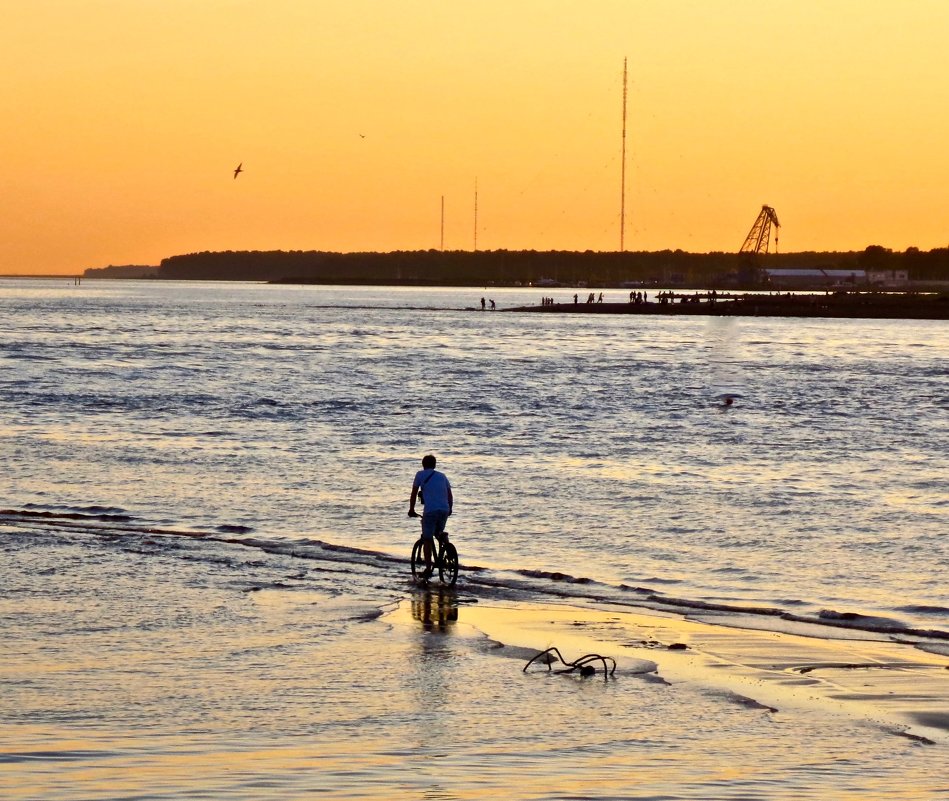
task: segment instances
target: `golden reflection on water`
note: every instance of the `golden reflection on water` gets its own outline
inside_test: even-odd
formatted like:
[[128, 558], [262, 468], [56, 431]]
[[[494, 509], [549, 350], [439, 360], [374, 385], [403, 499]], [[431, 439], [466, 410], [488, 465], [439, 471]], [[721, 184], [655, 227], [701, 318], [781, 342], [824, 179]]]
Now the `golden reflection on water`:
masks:
[[411, 599], [411, 612], [413, 619], [421, 623], [424, 629], [429, 631], [434, 630], [447, 633], [451, 627], [458, 621], [458, 606], [456, 593], [451, 589], [439, 587], [435, 589], [426, 590]]

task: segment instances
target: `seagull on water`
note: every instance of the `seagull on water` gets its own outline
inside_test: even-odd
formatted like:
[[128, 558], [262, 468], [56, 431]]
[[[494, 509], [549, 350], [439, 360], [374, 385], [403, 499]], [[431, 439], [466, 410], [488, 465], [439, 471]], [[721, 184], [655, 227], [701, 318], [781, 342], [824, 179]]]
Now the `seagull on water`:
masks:
[[235, 169], [234, 171], [233, 178], [236, 179], [239, 173], [243, 172], [242, 167], [242, 161]]

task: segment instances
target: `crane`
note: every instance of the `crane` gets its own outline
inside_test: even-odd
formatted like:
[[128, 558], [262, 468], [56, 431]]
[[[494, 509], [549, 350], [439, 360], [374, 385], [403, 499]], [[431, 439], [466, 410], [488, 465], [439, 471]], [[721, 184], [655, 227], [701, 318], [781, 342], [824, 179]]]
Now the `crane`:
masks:
[[778, 229], [780, 225], [774, 209], [768, 205], [763, 205], [741, 248], [739, 253], [767, 253], [769, 245], [772, 224], [775, 229], [774, 235], [775, 253], [778, 248]]

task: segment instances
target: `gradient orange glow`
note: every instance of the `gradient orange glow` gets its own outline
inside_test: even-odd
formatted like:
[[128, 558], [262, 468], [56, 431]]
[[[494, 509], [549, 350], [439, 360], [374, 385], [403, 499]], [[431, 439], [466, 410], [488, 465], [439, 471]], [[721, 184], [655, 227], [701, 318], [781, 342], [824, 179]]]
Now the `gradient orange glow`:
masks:
[[6, 121], [0, 133], [0, 273], [67, 273], [110, 264], [155, 264], [165, 256], [201, 250], [255, 249], [382, 250], [438, 248], [441, 196], [445, 197], [445, 247], [472, 248], [474, 185], [479, 186], [478, 249], [619, 249], [622, 63], [629, 58], [626, 249], [737, 250], [763, 202], [775, 207], [782, 223], [781, 251], [949, 245], [949, 4], [942, 0], [596, 0], [481, 0], [477, 2], [280, 0], [2, 0], [0, 109]]

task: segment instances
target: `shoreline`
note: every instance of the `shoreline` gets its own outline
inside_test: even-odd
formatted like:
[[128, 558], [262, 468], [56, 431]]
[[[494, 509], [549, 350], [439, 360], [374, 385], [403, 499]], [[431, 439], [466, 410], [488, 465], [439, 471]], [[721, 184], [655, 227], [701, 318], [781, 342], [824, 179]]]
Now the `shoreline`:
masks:
[[[735, 703], [775, 715], [792, 710], [825, 716], [843, 716], [928, 745], [949, 745], [949, 655], [920, 649], [915, 641], [814, 626], [806, 634], [758, 629], [753, 624], [709, 614], [688, 617], [629, 607], [598, 609], [572, 604], [508, 602], [466, 602], [449, 591], [425, 590], [418, 593], [432, 613], [432, 626], [450, 618], [488, 640], [495, 654], [516, 661], [518, 674], [532, 657], [554, 645], [568, 661], [592, 653], [616, 660], [616, 681], [636, 675], [672, 685], [688, 684], [731, 698]], [[386, 617], [401, 625], [417, 625], [419, 618], [407, 599]], [[546, 673], [543, 663], [535, 662], [528, 671]], [[602, 667], [589, 680], [604, 680]]]

